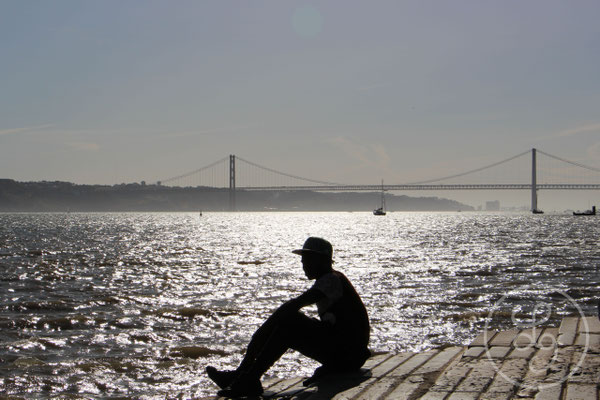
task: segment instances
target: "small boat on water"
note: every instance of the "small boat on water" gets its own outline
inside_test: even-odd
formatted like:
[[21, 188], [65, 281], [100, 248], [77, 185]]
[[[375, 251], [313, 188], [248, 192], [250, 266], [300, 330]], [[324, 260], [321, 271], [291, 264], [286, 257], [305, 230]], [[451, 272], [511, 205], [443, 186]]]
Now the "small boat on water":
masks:
[[383, 208], [378, 208], [373, 211], [374, 216], [375, 215], [382, 216], [386, 215], [386, 213]]
[[382, 179], [381, 190], [381, 207], [378, 208], [373, 211], [373, 214], [376, 215], [380, 216], [384, 216], [386, 215], [385, 206], [385, 199], [384, 192], [383, 181]]
[[574, 216], [592, 216], [596, 215], [596, 207], [592, 205], [592, 209], [581, 212], [578, 211], [573, 213]]

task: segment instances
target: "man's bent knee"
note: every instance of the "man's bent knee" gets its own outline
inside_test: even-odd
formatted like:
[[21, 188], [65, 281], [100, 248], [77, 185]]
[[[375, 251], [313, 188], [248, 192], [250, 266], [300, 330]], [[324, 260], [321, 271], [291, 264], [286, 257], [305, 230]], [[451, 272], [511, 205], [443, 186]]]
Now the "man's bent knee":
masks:
[[296, 311], [291, 313], [278, 313], [276, 312], [269, 317], [254, 334], [253, 337], [265, 335], [269, 336], [271, 332], [276, 329], [279, 331], [290, 331], [294, 332], [298, 330], [304, 330], [308, 326], [318, 321], [308, 317], [300, 311]]

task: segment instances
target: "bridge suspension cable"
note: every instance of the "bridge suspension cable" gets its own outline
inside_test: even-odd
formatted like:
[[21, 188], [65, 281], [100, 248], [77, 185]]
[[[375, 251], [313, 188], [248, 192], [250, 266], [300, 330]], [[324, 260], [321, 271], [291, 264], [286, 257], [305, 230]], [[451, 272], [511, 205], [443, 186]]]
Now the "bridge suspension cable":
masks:
[[166, 183], [180, 179], [185, 178], [190, 176], [201, 172], [211, 168], [219, 164], [229, 160], [229, 156], [227, 156], [210, 164], [190, 172], [186, 173], [159, 181], [161, 183]]
[[406, 185], [417, 185], [430, 183], [442, 181], [460, 177], [467, 175], [485, 170], [503, 164], [530, 153], [532, 151], [528, 150], [526, 151], [506, 159], [489, 165], [461, 173], [453, 175], [440, 178], [427, 180], [423, 181], [409, 183]]
[[582, 168], [592, 171], [596, 172], [600, 172], [600, 168], [597, 168], [571, 161], [549, 154], [538, 149], [537, 151], [542, 154], [549, 157], [557, 160], [563, 162]]
[[246, 160], [236, 155], [236, 159], [243, 162], [260, 169], [279, 175], [294, 179], [317, 184], [335, 186], [344, 186], [343, 184], [331, 182], [316, 180], [302, 177], [286, 173], [262, 166], [253, 162]]

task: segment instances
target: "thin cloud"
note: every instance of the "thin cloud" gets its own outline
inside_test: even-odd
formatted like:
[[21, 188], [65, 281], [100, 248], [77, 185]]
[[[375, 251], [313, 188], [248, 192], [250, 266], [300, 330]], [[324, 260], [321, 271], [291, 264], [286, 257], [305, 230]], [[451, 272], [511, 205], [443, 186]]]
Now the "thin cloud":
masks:
[[330, 139], [327, 141], [351, 158], [360, 163], [360, 168], [374, 168], [387, 171], [389, 170], [389, 164], [391, 159], [383, 145], [377, 143], [365, 145], [354, 142], [344, 137], [339, 136]]
[[375, 154], [375, 155], [382, 165], [384, 165], [388, 166], [390, 162], [390, 157], [387, 152], [384, 145], [379, 144], [374, 144], [371, 146], [372, 150]]
[[218, 128], [198, 130], [188, 131], [170, 132], [161, 134], [160, 137], [166, 137], [173, 138], [178, 137], [201, 136], [205, 136], [226, 134], [230, 134], [249, 129], [251, 127], [247, 126], [239, 125], [241, 126], [235, 126]]
[[36, 132], [42, 130], [48, 129], [52, 127], [52, 125], [48, 124], [44, 125], [42, 125], [29, 127], [25, 127], [8, 129], [0, 130], [0, 136], [10, 135], [15, 134], [29, 133]]
[[556, 136], [559, 137], [568, 137], [580, 134], [595, 132], [596, 132], [600, 133], [600, 123], [595, 123], [597, 124], [592, 124], [580, 126], [570, 129], [559, 132]]
[[566, 129], [558, 132], [552, 133], [546, 135], [542, 135], [532, 138], [531, 141], [534, 142], [541, 140], [548, 140], [560, 138], [566, 138], [578, 135], [594, 133], [600, 133], [600, 123], [592, 123], [590, 124], [581, 125], [573, 128]]
[[329, 142], [339, 149], [344, 153], [351, 158], [360, 162], [364, 164], [368, 164], [370, 163], [367, 155], [368, 151], [366, 147], [358, 145], [355, 143], [343, 137], [339, 136], [329, 140]]

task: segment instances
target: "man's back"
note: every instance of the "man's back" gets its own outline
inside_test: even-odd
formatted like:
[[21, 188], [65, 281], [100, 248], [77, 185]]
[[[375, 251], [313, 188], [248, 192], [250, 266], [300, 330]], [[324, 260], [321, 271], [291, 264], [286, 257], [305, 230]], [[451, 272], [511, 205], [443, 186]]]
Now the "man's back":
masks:
[[319, 314], [322, 320], [331, 324], [336, 334], [340, 339], [340, 346], [349, 351], [353, 351], [357, 349], [365, 350], [368, 346], [370, 331], [369, 321], [366, 309], [360, 297], [351, 283], [344, 274], [333, 269], [331, 272], [323, 276], [316, 281], [314, 287], [323, 292], [326, 297], [323, 302], [318, 303]]

